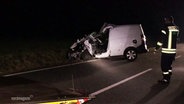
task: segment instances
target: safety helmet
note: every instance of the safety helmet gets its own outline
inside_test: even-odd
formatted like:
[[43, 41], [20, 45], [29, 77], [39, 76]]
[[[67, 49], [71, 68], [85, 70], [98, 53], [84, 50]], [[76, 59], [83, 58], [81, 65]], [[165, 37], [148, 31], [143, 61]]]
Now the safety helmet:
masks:
[[167, 24], [173, 24], [174, 23], [174, 19], [173, 16], [168, 16], [164, 18], [164, 23]]

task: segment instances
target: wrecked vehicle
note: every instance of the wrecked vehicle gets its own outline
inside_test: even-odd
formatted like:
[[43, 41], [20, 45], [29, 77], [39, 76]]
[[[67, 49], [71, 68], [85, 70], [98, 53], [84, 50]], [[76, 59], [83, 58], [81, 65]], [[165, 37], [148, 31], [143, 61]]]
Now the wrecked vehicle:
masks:
[[100, 30], [100, 32], [99, 33], [93, 32], [91, 34], [87, 35], [81, 39], [77, 39], [77, 41], [70, 47], [70, 51], [68, 53], [68, 58], [71, 59], [81, 59], [100, 58], [107, 58], [111, 56], [123, 56], [129, 61], [134, 61], [137, 57], [138, 52], [147, 52], [146, 37], [145, 35], [142, 27], [141, 24], [122, 25], [104, 24]]

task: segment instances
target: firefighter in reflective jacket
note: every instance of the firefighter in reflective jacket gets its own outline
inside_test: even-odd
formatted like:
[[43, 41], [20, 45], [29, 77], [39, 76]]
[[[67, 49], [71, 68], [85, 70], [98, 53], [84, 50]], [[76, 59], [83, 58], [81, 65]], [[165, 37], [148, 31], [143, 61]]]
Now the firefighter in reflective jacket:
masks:
[[164, 78], [160, 80], [157, 82], [165, 84], [169, 84], [172, 73], [172, 63], [175, 59], [176, 51], [177, 37], [179, 33], [179, 29], [178, 28], [174, 23], [174, 18], [172, 17], [167, 17], [165, 18], [164, 19], [164, 26], [162, 30], [161, 29], [162, 36], [161, 34], [161, 38], [157, 43], [157, 47], [162, 47], [161, 50], [161, 68], [163, 77]]

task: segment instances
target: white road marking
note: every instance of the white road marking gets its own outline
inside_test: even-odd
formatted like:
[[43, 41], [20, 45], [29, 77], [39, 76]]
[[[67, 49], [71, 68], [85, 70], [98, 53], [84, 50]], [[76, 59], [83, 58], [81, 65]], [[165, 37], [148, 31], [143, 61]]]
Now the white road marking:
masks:
[[177, 56], [175, 58], [177, 59], [181, 57], [181, 55]]
[[39, 69], [33, 70], [22, 72], [10, 74], [4, 75], [2, 76], [5, 77], [16, 76], [17, 75], [26, 74], [34, 72], [36, 72], [40, 71], [53, 69], [65, 67], [72, 66], [80, 64], [94, 62], [98, 60], [99, 59], [94, 59], [96, 60], [90, 60], [76, 63], [63, 65], [51, 67]]
[[101, 89], [97, 91], [90, 94], [89, 96], [93, 98], [94, 97], [97, 95], [102, 93], [115, 87], [126, 82], [135, 78], [150, 71], [153, 69], [151, 68], [149, 69], [148, 69], [139, 73], [134, 75], [130, 77], [120, 81], [116, 83]]

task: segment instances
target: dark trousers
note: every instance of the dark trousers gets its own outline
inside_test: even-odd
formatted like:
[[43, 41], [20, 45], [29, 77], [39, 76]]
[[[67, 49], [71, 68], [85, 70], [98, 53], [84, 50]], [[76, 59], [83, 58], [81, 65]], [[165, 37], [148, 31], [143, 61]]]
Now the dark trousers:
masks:
[[[166, 73], [170, 71], [168, 70], [172, 70], [172, 64], [175, 59], [176, 54], [170, 54], [162, 53], [161, 58], [161, 68], [163, 73], [166, 72]], [[170, 79], [170, 75], [168, 74], [163, 74], [163, 77], [167, 79]]]

